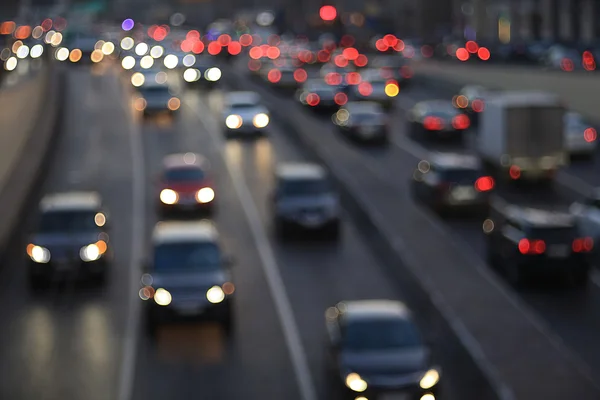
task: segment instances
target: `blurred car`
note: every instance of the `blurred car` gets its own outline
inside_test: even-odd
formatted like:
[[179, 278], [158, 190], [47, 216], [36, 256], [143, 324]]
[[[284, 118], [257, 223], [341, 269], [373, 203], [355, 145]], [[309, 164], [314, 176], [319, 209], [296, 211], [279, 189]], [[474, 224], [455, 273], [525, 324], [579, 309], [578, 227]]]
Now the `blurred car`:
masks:
[[579, 70], [583, 68], [582, 61], [582, 54], [576, 49], [560, 45], [554, 45], [548, 49], [544, 59], [545, 66], [555, 69], [561, 69], [568, 72], [575, 70]]
[[433, 154], [429, 161], [423, 159], [415, 169], [411, 183], [411, 191], [413, 196], [417, 201], [430, 207], [439, 212], [459, 210], [475, 213], [487, 212], [489, 207], [490, 195], [495, 185], [494, 178], [485, 175], [479, 159], [475, 156], [445, 153]]
[[158, 207], [162, 212], [175, 211], [196, 211], [200, 210], [209, 211], [213, 211], [216, 197], [213, 180], [210, 175], [210, 167], [208, 162], [202, 155], [191, 153], [169, 155], [164, 158], [162, 170], [158, 178]]
[[381, 76], [385, 72], [377, 69], [368, 69], [360, 73], [361, 77], [361, 82], [355, 85], [350, 86], [349, 91], [349, 99], [352, 101], [374, 101], [379, 103], [387, 109], [393, 108], [394, 98], [398, 95], [400, 90], [399, 83], [393, 79], [386, 79]]
[[231, 92], [227, 94], [224, 102], [223, 113], [224, 132], [226, 137], [261, 134], [265, 134], [270, 121], [269, 113], [266, 107], [262, 104], [260, 94], [253, 92]]
[[360, 102], [350, 102], [340, 108], [333, 118], [334, 123], [346, 134], [355, 139], [367, 142], [387, 143], [388, 135], [387, 123], [388, 119], [383, 108], [379, 103], [366, 101]]
[[[144, 80], [147, 78], [140, 78], [143, 82], [142, 85], [137, 88], [138, 94], [137, 98], [134, 101], [134, 106], [138, 111], [142, 111], [145, 116], [166, 112], [172, 114], [178, 111], [181, 106], [181, 102], [179, 98], [171, 92], [175, 92], [168, 83], [160, 83], [155, 80]], [[132, 82], [138, 75], [134, 74], [132, 77]], [[156, 76], [152, 74], [148, 76]]]
[[235, 289], [230, 272], [232, 260], [223, 254], [219, 241], [218, 231], [210, 221], [178, 221], [158, 222], [154, 228], [152, 236], [152, 249], [151, 259], [146, 263], [141, 281], [140, 298], [144, 301], [147, 331], [152, 337], [160, 325], [175, 321], [196, 320], [207, 320], [219, 322], [228, 334], [233, 330], [233, 294]]
[[314, 78], [308, 80], [303, 84], [298, 93], [298, 98], [301, 104], [305, 105], [320, 111], [331, 111], [332, 109], [336, 109], [347, 102], [348, 98], [341, 86], [328, 84], [322, 79], [318, 78]]
[[380, 70], [381, 77], [385, 79], [394, 79], [399, 83], [401, 87], [405, 87], [408, 85], [414, 74], [409, 61], [405, 58], [399, 55], [382, 55], [374, 58], [369, 64], [369, 66]]
[[318, 165], [306, 163], [285, 163], [277, 167], [275, 180], [276, 184], [275, 191], [273, 196], [272, 211], [276, 233], [281, 237], [287, 237], [294, 229], [308, 231], [323, 231], [333, 239], [337, 239], [340, 233], [340, 221], [341, 213], [339, 197], [332, 185], [326, 171]]
[[187, 54], [182, 60], [184, 68], [183, 73], [183, 79], [188, 85], [199, 84], [206, 86], [215, 86], [221, 82], [222, 74], [222, 70], [218, 67], [213, 59], [206, 56]]
[[350, 398], [426, 400], [435, 400], [440, 392], [441, 369], [434, 365], [431, 350], [425, 342], [408, 309], [403, 303], [389, 300], [362, 300], [341, 302], [326, 311], [326, 326], [328, 334], [328, 368], [335, 382], [344, 394]]
[[407, 112], [408, 130], [409, 135], [416, 139], [446, 138], [447, 139], [462, 139], [464, 133], [471, 125], [469, 116], [456, 109], [449, 101], [443, 100], [431, 100], [417, 103], [414, 107]]
[[552, 276], [571, 279], [576, 286], [585, 286], [588, 280], [594, 246], [593, 238], [582, 235], [574, 217], [570, 213], [523, 206], [505, 205], [492, 205], [490, 218], [482, 225], [487, 237], [487, 256], [489, 264], [504, 272], [512, 285], [521, 286], [527, 283], [532, 279]]
[[27, 247], [27, 254], [30, 259], [28, 266], [29, 282], [34, 289], [44, 286], [57, 277], [73, 276], [77, 278], [91, 278], [100, 283], [104, 281], [108, 274], [107, 268], [112, 256], [112, 251], [109, 247], [109, 236], [107, 230], [107, 213], [103, 209], [100, 196], [94, 192], [63, 192], [44, 196], [40, 204], [40, 219]]
[[596, 129], [591, 126], [583, 117], [580, 113], [570, 112], [565, 114], [564, 121], [564, 125], [565, 129], [564, 133], [565, 147], [568, 152], [573, 156], [584, 156], [591, 157], [596, 153], [597, 145], [597, 134]]
[[[66, 43], [66, 47], [71, 51], [70, 59], [72, 62], [84, 64], [88, 64], [92, 63], [91, 56], [95, 49], [96, 44], [99, 40], [97, 38], [81, 33], [75, 33], [71, 34], [67, 34]], [[74, 56], [77, 54], [77, 50], [79, 50], [78, 56]]]
[[488, 88], [478, 85], [467, 85], [461, 89], [458, 95], [453, 99], [453, 103], [456, 108], [468, 112], [470, 117], [471, 123], [474, 125], [478, 123], [478, 115], [485, 110], [485, 100], [488, 96], [498, 92], [497, 90]]

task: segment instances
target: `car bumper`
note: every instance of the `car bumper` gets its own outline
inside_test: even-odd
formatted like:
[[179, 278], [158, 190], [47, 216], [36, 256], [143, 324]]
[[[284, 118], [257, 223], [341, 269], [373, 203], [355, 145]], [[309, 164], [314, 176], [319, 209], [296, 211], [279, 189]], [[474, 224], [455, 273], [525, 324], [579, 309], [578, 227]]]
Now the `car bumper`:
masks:
[[[393, 389], [395, 388], [388, 388], [368, 387], [366, 391], [359, 393], [346, 388], [346, 392], [344, 398], [355, 400], [357, 398], [363, 397], [369, 400], [421, 400], [423, 396], [428, 394], [433, 396], [437, 400], [440, 392], [438, 383], [435, 387], [428, 390], [421, 389], [418, 385], [414, 387]], [[427, 396], [426, 399], [433, 400]]]
[[208, 203], [197, 203], [199, 202], [191, 203], [187, 203], [185, 204], [181, 203], [173, 204], [169, 204], [159, 203], [158, 208], [164, 212], [183, 212], [181, 213], [208, 210], [212, 209], [215, 202], [215, 200]]
[[175, 303], [165, 306], [159, 306], [154, 301], [150, 300], [145, 301], [147, 310], [153, 323], [160, 324], [178, 321], [199, 321], [197, 320], [220, 321], [229, 318], [231, 309], [231, 296], [222, 302], [217, 304], [203, 303], [195, 307], [189, 307], [183, 308]]
[[90, 262], [85, 262], [81, 260], [54, 261], [44, 264], [36, 263], [30, 260], [29, 269], [30, 276], [39, 279], [51, 279], [55, 277], [64, 277], [73, 276], [81, 278], [84, 278], [96, 276], [103, 274], [106, 270], [108, 262], [107, 255], [98, 260]]
[[258, 128], [252, 125], [241, 125], [243, 126], [237, 129], [231, 129], [227, 127], [224, 128], [229, 135], [247, 135], [260, 134], [266, 131], [268, 127], [269, 126], [262, 128]]

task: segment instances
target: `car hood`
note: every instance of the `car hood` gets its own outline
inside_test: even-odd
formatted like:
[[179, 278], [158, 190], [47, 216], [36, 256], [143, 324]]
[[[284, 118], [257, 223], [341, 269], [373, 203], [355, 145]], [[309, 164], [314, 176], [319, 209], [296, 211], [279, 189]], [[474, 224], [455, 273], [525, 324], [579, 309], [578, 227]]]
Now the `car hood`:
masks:
[[430, 359], [430, 353], [428, 349], [419, 347], [415, 348], [392, 351], [362, 352], [342, 352], [340, 361], [342, 366], [348, 371], [357, 373], [365, 378], [381, 376], [395, 376], [408, 375], [423, 372], [427, 370]]
[[60, 233], [44, 234], [34, 234], [31, 238], [31, 243], [49, 249], [51, 253], [54, 250], [74, 247], [78, 252], [81, 247], [97, 242], [100, 238], [98, 232], [82, 232], [64, 233]]

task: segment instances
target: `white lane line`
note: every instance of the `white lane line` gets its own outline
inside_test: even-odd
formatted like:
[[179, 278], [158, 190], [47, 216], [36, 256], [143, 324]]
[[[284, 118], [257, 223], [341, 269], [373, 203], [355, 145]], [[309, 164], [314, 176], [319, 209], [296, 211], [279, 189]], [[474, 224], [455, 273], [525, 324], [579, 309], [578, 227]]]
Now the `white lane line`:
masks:
[[[283, 280], [280, 274], [275, 255], [265, 230], [262, 224], [258, 210], [247, 184], [241, 174], [231, 166], [224, 154], [225, 142], [220, 135], [220, 130], [212, 117], [202, 118], [197, 110], [193, 110], [200, 123], [205, 129], [218, 149], [220, 156], [224, 161], [238, 197], [246, 215], [262, 264], [264, 273], [267, 280], [271, 296], [282, 326], [283, 332], [290, 355], [302, 400], [317, 400], [316, 390], [312, 378], [290, 302], [286, 292]], [[207, 111], [202, 116], [209, 116], [211, 112], [204, 101], [200, 98], [201, 109]]]
[[[131, 252], [129, 264], [129, 302], [127, 306], [127, 317], [123, 347], [117, 400], [130, 400], [133, 395], [133, 388], [135, 375], [137, 344], [139, 336], [140, 320], [140, 302], [137, 294], [140, 275], [139, 267], [143, 257], [144, 229], [144, 197], [145, 181], [143, 152], [140, 126], [131, 121], [129, 112], [127, 117], [130, 121], [129, 137], [131, 153], [132, 169], [132, 211]], [[126, 103], [127, 108], [130, 103]]]

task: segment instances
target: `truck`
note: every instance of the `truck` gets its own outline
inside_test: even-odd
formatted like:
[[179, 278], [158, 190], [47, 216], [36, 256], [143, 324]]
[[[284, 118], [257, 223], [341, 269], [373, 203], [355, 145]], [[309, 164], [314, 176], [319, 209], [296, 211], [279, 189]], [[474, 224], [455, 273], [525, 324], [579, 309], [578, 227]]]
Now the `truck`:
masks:
[[569, 160], [568, 152], [564, 149], [564, 136], [563, 121], [566, 110], [559, 96], [551, 93], [518, 91], [508, 91], [490, 95], [486, 100], [486, 108], [482, 115], [476, 142], [476, 151], [485, 165], [492, 168], [501, 177], [516, 180], [526, 180], [539, 181], [552, 180], [558, 170], [568, 164]]

